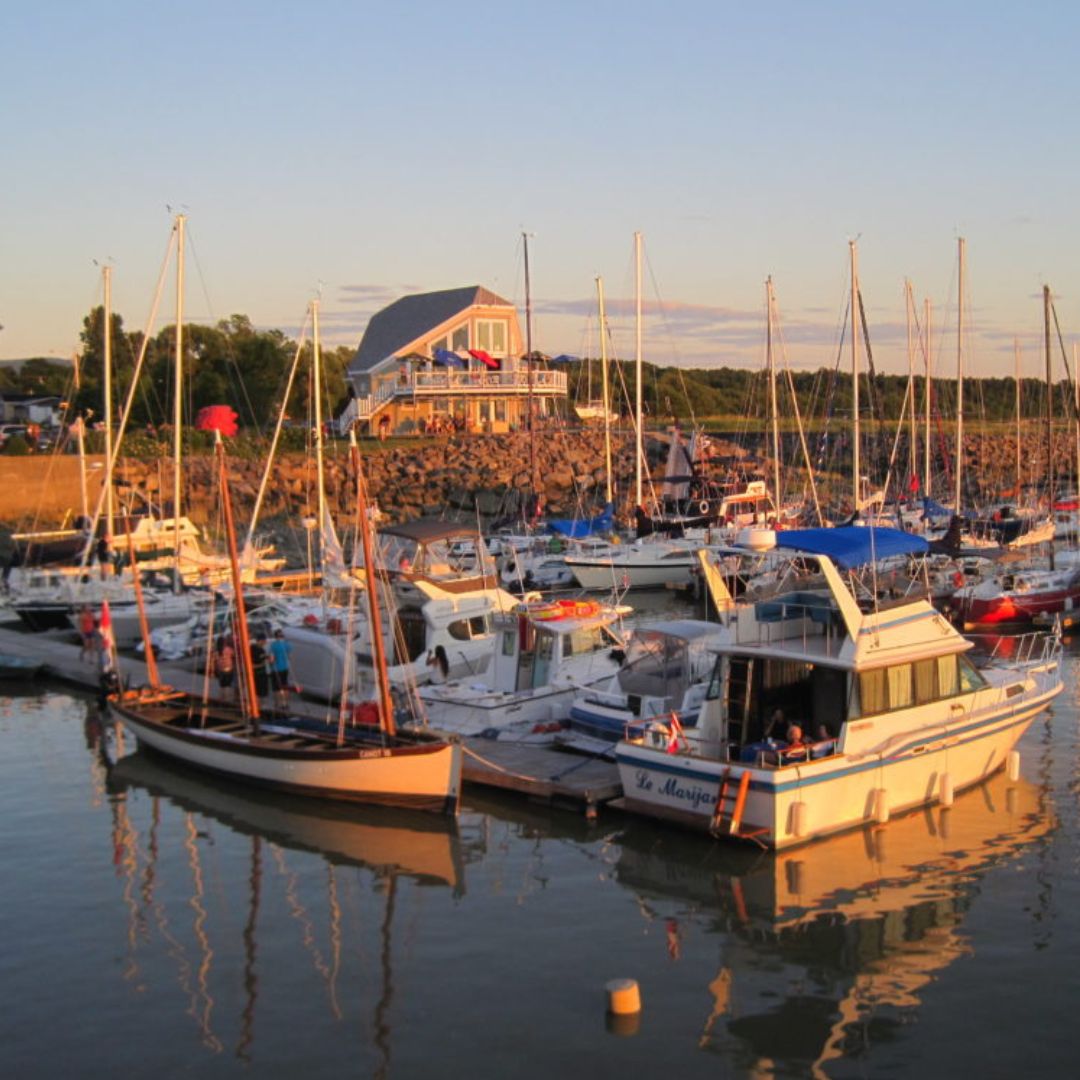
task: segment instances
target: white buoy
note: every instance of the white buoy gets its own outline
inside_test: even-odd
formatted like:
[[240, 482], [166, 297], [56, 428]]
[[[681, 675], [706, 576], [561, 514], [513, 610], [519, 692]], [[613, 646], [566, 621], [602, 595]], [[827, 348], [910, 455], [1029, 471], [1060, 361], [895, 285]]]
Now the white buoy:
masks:
[[807, 804], [802, 801], [792, 804], [791, 810], [791, 826], [790, 830], [793, 835], [798, 838], [802, 838], [807, 835], [809, 823], [809, 812]]
[[954, 797], [954, 789], [951, 774], [947, 773], [943, 773], [940, 777], [939, 790], [939, 798], [941, 806], [945, 808], [949, 808], [953, 805]]
[[636, 980], [624, 978], [609, 981], [606, 985], [608, 1012], [615, 1015], [630, 1015], [640, 1013], [641, 1009], [640, 991]]
[[1019, 751], [1013, 750], [1007, 755], [1006, 766], [1007, 777], [1009, 781], [1014, 783], [1018, 781], [1020, 773], [1020, 755]]
[[874, 789], [873, 797], [872, 812], [873, 819], [879, 824], [886, 824], [889, 820], [889, 807], [887, 794], [887, 790], [883, 788]]

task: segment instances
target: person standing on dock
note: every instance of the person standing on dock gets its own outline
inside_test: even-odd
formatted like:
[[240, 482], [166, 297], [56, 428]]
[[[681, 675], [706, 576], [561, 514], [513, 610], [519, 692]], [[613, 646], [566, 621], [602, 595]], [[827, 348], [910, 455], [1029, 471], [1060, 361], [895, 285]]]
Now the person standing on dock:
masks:
[[222, 697], [226, 700], [231, 700], [233, 695], [232, 689], [235, 675], [235, 652], [232, 641], [231, 635], [223, 634], [217, 639], [213, 659], [214, 671]]
[[291, 645], [285, 638], [282, 629], [277, 629], [270, 644], [271, 668], [271, 679], [274, 691], [275, 703], [284, 709], [288, 704]]
[[97, 623], [92, 611], [88, 605], [83, 605], [79, 613], [78, 626], [81, 642], [79, 658], [81, 662], [87, 659], [93, 660], [97, 649], [96, 635], [97, 631]]
[[267, 639], [265, 633], [260, 633], [250, 647], [250, 657], [256, 696], [260, 702], [267, 693], [269, 681], [268, 665], [270, 661], [267, 652]]

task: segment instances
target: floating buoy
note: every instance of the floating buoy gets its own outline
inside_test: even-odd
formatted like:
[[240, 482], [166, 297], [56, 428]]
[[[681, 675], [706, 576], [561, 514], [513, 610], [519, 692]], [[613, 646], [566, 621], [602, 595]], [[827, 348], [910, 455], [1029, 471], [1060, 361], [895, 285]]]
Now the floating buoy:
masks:
[[622, 1016], [637, 1014], [641, 1011], [640, 991], [636, 980], [624, 978], [609, 981], [606, 985], [608, 1012], [613, 1015]]
[[872, 816], [875, 822], [879, 824], [886, 824], [889, 820], [890, 815], [887, 794], [887, 790], [883, 788], [874, 789], [872, 807]]
[[793, 835], [799, 838], [805, 837], [807, 834], [809, 821], [809, 812], [807, 804], [803, 800], [793, 804], [791, 808], [791, 825], [790, 830]]
[[952, 778], [949, 773], [944, 773], [940, 775], [939, 790], [939, 798], [941, 806], [947, 808], [953, 806], [954, 796], [954, 790]]
[[1019, 779], [1020, 771], [1020, 755], [1019, 751], [1013, 750], [1007, 755], [1006, 764], [1007, 777], [1009, 781], [1014, 783]]

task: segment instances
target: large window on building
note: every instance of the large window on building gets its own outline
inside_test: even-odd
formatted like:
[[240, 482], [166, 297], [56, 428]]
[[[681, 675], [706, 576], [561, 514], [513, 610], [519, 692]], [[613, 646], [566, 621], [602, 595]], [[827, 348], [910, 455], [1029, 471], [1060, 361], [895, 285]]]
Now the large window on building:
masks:
[[477, 347], [494, 355], [505, 355], [507, 351], [508, 331], [508, 323], [503, 320], [476, 320], [476, 331]]
[[469, 333], [468, 324], [465, 323], [454, 329], [451, 335], [451, 350], [460, 354], [468, 350], [469, 346]]

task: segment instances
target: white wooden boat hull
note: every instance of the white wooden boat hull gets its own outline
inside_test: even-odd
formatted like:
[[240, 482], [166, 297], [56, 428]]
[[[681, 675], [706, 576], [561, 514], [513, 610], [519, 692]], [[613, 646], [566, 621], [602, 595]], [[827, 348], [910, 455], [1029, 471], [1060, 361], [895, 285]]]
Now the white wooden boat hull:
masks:
[[[432, 742], [387, 747], [347, 745], [340, 749], [298, 751], [248, 738], [246, 734], [233, 734], [200, 728], [197, 706], [186, 727], [140, 716], [146, 704], [109, 701], [110, 712], [144, 745], [187, 764], [245, 782], [315, 797], [456, 813], [460, 791], [461, 747], [456, 743]], [[266, 732], [280, 732], [282, 728], [268, 726]], [[166, 702], [161, 711], [169, 712]]]
[[620, 742], [615, 750], [627, 809], [699, 829], [711, 830], [719, 792], [726, 775], [728, 806], [745, 772], [751, 779], [742, 819], [742, 831], [765, 830], [756, 839], [777, 850], [875, 821], [884, 808], [891, 814], [939, 801], [947, 781], [956, 792], [979, 781], [998, 770], [1035, 715], [1047, 707], [1062, 688], [1054, 669], [1049, 669], [1021, 695], [1010, 697], [1001, 687], [976, 692], [962, 710], [888, 737], [878, 752], [838, 753], [800, 764], [766, 768], [680, 753], [668, 753], [664, 744], [650, 744], [649, 738]]
[[659, 559], [647, 561], [615, 561], [611, 559], [576, 559], [568, 556], [566, 563], [581, 588], [590, 591], [609, 591], [614, 587], [620, 589], [639, 589], [689, 586], [693, 583], [692, 569], [697, 566], [696, 556], [692, 552], [688, 552], [685, 559]]

